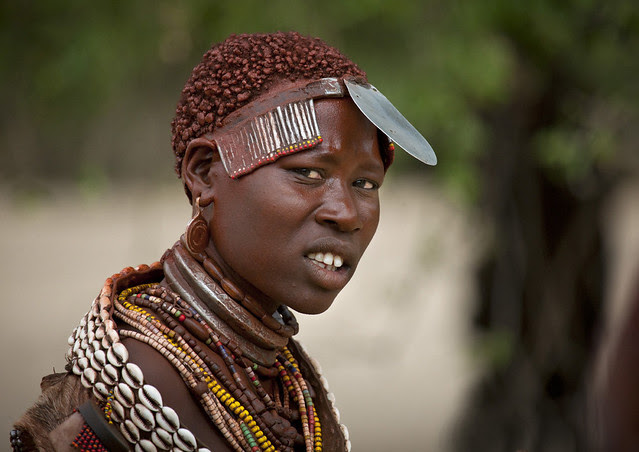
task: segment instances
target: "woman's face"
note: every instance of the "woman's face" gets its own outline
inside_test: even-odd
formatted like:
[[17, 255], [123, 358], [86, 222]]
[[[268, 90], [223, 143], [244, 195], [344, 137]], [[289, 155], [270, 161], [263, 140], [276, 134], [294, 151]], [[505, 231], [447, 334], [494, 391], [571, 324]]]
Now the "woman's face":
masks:
[[231, 278], [270, 309], [282, 303], [299, 312], [311, 314], [325, 311], [352, 276], [362, 255], [376, 231], [379, 218], [378, 190], [384, 179], [384, 169], [380, 154], [376, 128], [365, 118], [349, 98], [316, 100], [316, 111], [323, 142], [314, 148], [289, 155], [235, 180], [228, 177], [219, 163], [212, 168], [213, 202], [210, 227], [212, 241], [209, 250]]

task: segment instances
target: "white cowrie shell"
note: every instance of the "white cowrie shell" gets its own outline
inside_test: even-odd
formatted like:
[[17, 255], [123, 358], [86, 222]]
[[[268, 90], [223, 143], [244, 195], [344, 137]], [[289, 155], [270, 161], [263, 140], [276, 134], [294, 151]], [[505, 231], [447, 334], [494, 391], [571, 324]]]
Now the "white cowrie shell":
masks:
[[106, 385], [102, 382], [96, 382], [93, 387], [93, 393], [97, 399], [98, 398], [101, 402], [107, 399], [109, 395], [109, 390]]
[[99, 372], [103, 369], [104, 363], [101, 364], [97, 356], [100, 352], [102, 355], [101, 359], [106, 359], [105, 356], [104, 352], [102, 350], [98, 350], [94, 352], [93, 352], [89, 358], [91, 367], [98, 372]]
[[116, 400], [112, 400], [111, 403], [111, 419], [115, 422], [120, 423], [124, 420], [125, 410], [121, 403]]
[[82, 328], [86, 326], [87, 320], [87, 319], [86, 315], [82, 317], [80, 321], [80, 327], [82, 327]]
[[157, 450], [156, 446], [150, 441], [146, 439], [143, 439], [135, 445], [135, 452], [156, 452]]
[[138, 392], [138, 396], [141, 402], [149, 409], [154, 412], [159, 410], [162, 406], [162, 397], [159, 391], [153, 386], [147, 384], [140, 388]]
[[89, 361], [86, 357], [82, 357], [77, 360], [78, 365], [81, 370], [83, 370], [89, 367]]
[[67, 342], [67, 343], [69, 346], [73, 346], [75, 342], [75, 339], [74, 334], [72, 334], [68, 337]]
[[328, 381], [324, 376], [321, 376], [320, 379], [320, 381], [324, 390], [327, 391], [329, 390], [329, 386]]
[[83, 370], [83, 372], [81, 376], [81, 382], [84, 387], [90, 389], [92, 388], [97, 379], [97, 372], [92, 368], [91, 367], [87, 367], [87, 368]]
[[110, 364], [106, 364], [104, 368], [102, 369], [101, 374], [102, 379], [106, 384], [111, 385], [115, 385], [118, 380], [118, 374], [117, 370], [114, 366]]
[[128, 361], [128, 352], [126, 348], [123, 344], [119, 342], [115, 342], [108, 350], [107, 355], [108, 362], [117, 367], [121, 366]]
[[197, 452], [212, 452], [207, 448], [199, 448]]
[[106, 338], [109, 344], [113, 344], [118, 343], [120, 339], [118, 332], [114, 329], [110, 329], [112, 330], [107, 330], [107, 333]]
[[173, 438], [174, 444], [182, 450], [191, 452], [197, 450], [197, 442], [195, 437], [188, 429], [180, 428], [173, 434]]
[[103, 322], [106, 332], [116, 330], [117, 327], [115, 323], [112, 319], [108, 319]]
[[102, 309], [101, 311], [100, 309], [99, 316], [100, 320], [103, 322], [109, 319], [111, 315], [110, 314], [108, 310], [104, 309]]
[[129, 386], [123, 383], [119, 383], [114, 389], [114, 393], [115, 397], [124, 407], [128, 408], [132, 407], [135, 400], [134, 394]]
[[72, 372], [76, 375], [80, 376], [82, 374], [82, 370], [79, 365], [78, 362], [78, 360], [75, 360], [73, 365], [72, 368]]
[[313, 366], [317, 372], [317, 373], [321, 375], [322, 373], [321, 365], [320, 364], [315, 358], [311, 357], [310, 358], [310, 362]]
[[105, 328], [103, 324], [96, 329], [95, 336], [96, 339], [101, 341], [105, 336], [106, 334]]
[[340, 428], [345, 439], [346, 440], [348, 441], [350, 437], [348, 429], [345, 424], [340, 424]]
[[133, 406], [130, 411], [130, 418], [140, 430], [147, 431], [151, 431], [155, 426], [155, 419], [152, 412], [147, 408], [143, 405], [138, 403]]
[[141, 387], [143, 383], [143, 374], [141, 369], [136, 364], [132, 363], [127, 363], [122, 370], [122, 380], [130, 386], [135, 389], [137, 389]]
[[122, 423], [120, 425], [120, 430], [125, 438], [131, 443], [136, 443], [140, 438], [140, 433], [138, 429], [132, 421], [127, 419]]
[[162, 428], [170, 433], [176, 432], [179, 427], [179, 418], [176, 412], [172, 408], [165, 406], [160, 409], [156, 414], [156, 420], [158, 425]]
[[89, 343], [86, 337], [80, 340], [80, 345], [82, 349], [87, 349]]
[[106, 357], [106, 353], [101, 349], [97, 349], [94, 353], [94, 357], [101, 369], [106, 365], [107, 358]]
[[171, 434], [162, 428], [156, 428], [151, 434], [151, 439], [154, 444], [161, 449], [167, 450], [172, 447], [173, 443]]
[[340, 422], [340, 413], [336, 406], [333, 405], [331, 408], [332, 411], [335, 418], [338, 423]]
[[81, 349], [81, 342], [80, 340], [76, 340], [73, 344], [73, 352], [76, 353], [77, 353], [77, 351]]

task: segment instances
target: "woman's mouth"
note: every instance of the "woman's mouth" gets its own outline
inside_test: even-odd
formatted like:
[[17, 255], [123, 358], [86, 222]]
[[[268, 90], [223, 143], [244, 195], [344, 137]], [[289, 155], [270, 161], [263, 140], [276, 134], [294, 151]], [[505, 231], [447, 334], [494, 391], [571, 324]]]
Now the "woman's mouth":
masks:
[[331, 253], [330, 252], [324, 253], [319, 252], [315, 253], [309, 253], [307, 256], [313, 264], [330, 271], [337, 271], [343, 264], [343, 259], [340, 255]]

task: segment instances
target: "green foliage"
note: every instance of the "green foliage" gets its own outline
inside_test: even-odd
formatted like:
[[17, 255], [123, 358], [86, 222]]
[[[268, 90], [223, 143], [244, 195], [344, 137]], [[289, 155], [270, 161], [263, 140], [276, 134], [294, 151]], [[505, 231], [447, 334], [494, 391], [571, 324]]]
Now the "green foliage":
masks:
[[[10, 178], [20, 173], [76, 178], [99, 161], [89, 150], [80, 150], [92, 125], [101, 120], [105, 111], [127, 99], [161, 99], [168, 138], [168, 123], [182, 83], [207, 47], [231, 33], [296, 29], [302, 33], [316, 35], [343, 50], [368, 72], [369, 77], [430, 140], [439, 156], [440, 167], [432, 173], [471, 200], [478, 191], [476, 160], [487, 152], [491, 113], [503, 108], [534, 109], [535, 99], [557, 88], [558, 116], [543, 118], [524, 143], [512, 143], [512, 147], [531, 146], [540, 163], [567, 180], [577, 179], [624, 149], [619, 124], [630, 124], [637, 114], [639, 98], [635, 76], [639, 69], [639, 9], [631, 2], [612, 0], [602, 4], [591, 0], [513, 2], [500, 0], [486, 2], [383, 0], [305, 2], [249, 0], [233, 2], [112, 1], [94, 2], [44, 0], [36, 2], [4, 2], [0, 7], [0, 98], [5, 105], [0, 132], [6, 148], [15, 148], [16, 138], [8, 138], [18, 122], [29, 123], [36, 145], [14, 151], [33, 154], [30, 161], [43, 161], [49, 164], [19, 166], [9, 159], [3, 174]], [[112, 152], [125, 157], [131, 143], [122, 142]], [[408, 169], [413, 163], [400, 155], [397, 166]], [[118, 177], [113, 167], [108, 176]]]

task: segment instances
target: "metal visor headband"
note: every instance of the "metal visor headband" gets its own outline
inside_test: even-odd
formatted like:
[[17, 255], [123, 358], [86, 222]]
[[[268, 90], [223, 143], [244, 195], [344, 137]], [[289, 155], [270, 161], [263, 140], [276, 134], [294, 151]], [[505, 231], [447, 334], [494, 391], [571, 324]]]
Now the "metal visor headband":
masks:
[[429, 165], [435, 165], [437, 161], [435, 154], [428, 142], [404, 117], [383, 94], [370, 84], [360, 82], [352, 76], [341, 80], [336, 78], [325, 78], [267, 96], [246, 105], [229, 115], [221, 126], [215, 129], [213, 136], [226, 170], [230, 177], [237, 178], [252, 171], [258, 167], [271, 162], [284, 155], [311, 148], [320, 143], [322, 139], [315, 112], [314, 99], [342, 97], [350, 96], [359, 109], [381, 132], [415, 158]]

